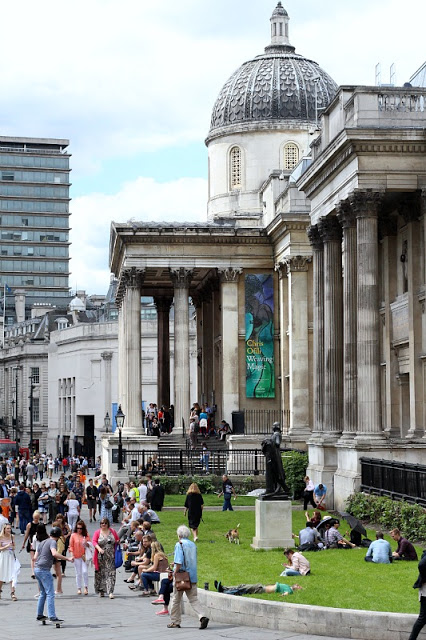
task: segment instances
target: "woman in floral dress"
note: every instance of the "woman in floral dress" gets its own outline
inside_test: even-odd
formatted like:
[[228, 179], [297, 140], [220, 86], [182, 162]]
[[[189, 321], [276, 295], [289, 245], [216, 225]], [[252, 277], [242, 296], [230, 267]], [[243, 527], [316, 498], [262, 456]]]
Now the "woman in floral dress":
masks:
[[115, 559], [115, 552], [116, 544], [119, 544], [119, 539], [117, 534], [110, 526], [110, 522], [108, 518], [102, 517], [100, 521], [100, 529], [95, 532], [93, 536], [93, 543], [95, 550], [93, 561], [95, 569], [94, 587], [96, 592], [103, 598], [107, 593], [110, 599], [114, 598], [114, 591], [116, 578]]

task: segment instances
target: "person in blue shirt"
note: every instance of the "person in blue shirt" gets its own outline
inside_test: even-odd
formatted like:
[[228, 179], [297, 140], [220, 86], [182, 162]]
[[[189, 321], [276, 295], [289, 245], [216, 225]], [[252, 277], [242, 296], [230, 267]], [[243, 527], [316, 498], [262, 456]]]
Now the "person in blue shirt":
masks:
[[322, 510], [325, 510], [325, 501], [327, 490], [327, 486], [322, 483], [319, 484], [314, 487], [314, 500], [318, 508]]
[[365, 561], [377, 563], [388, 564], [392, 562], [392, 551], [389, 542], [385, 541], [383, 533], [380, 531], [376, 533], [376, 540], [372, 542], [368, 549], [365, 557]]
[[[169, 628], [180, 628], [181, 624], [181, 601], [184, 593], [185, 593], [192, 607], [199, 618], [200, 624], [200, 629], [205, 629], [209, 621], [201, 607], [197, 597], [197, 548], [195, 544], [189, 540], [190, 534], [189, 528], [182, 524], [177, 530], [178, 541], [175, 546], [174, 555], [174, 575], [173, 602], [171, 612], [171, 622], [166, 626]], [[181, 569], [188, 572], [191, 584], [191, 589], [184, 591], [178, 591], [176, 588], [176, 580]]]

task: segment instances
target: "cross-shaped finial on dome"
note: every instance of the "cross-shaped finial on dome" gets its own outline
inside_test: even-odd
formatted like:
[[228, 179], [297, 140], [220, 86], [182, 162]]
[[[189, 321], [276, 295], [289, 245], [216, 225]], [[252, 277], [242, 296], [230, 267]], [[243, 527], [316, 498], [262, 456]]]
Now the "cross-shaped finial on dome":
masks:
[[271, 46], [284, 45], [290, 45], [289, 36], [289, 17], [287, 12], [280, 1], [279, 1], [270, 19], [271, 25]]

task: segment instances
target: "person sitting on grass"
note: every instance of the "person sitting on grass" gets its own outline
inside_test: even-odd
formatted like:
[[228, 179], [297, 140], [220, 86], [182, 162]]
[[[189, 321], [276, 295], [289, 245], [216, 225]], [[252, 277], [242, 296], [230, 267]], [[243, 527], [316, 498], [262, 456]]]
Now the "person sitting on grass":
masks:
[[301, 529], [298, 534], [292, 533], [292, 539], [299, 538], [299, 550], [302, 551], [313, 550], [317, 550], [324, 546], [320, 539], [320, 534], [314, 526], [311, 521], [308, 521], [305, 528]]
[[354, 548], [357, 546], [352, 543], [342, 536], [338, 530], [341, 521], [335, 520], [331, 524], [327, 523], [325, 525], [324, 539], [326, 548], [329, 549], [337, 549], [335, 548], [344, 549]]
[[398, 560], [417, 561], [418, 559], [417, 553], [412, 543], [405, 538], [401, 536], [400, 530], [396, 528], [389, 532], [391, 536], [397, 543], [397, 549], [392, 554], [394, 560]]
[[316, 529], [318, 525], [319, 525], [322, 519], [322, 516], [320, 511], [315, 509], [312, 513], [312, 517], [310, 517], [308, 511], [305, 512], [305, 515], [307, 522], [311, 522]]
[[308, 560], [304, 557], [302, 553], [298, 552], [291, 548], [284, 549], [284, 554], [289, 562], [289, 564], [283, 564], [285, 570], [281, 574], [281, 576], [302, 576], [310, 574], [310, 564]]
[[379, 530], [376, 534], [376, 540], [372, 542], [367, 551], [365, 558], [365, 562], [371, 562], [383, 564], [388, 564], [392, 562], [392, 555], [390, 543], [386, 541], [385, 542], [383, 533]]
[[243, 595], [248, 594], [271, 593], [278, 593], [283, 596], [291, 595], [297, 590], [301, 590], [304, 588], [297, 584], [291, 586], [278, 582], [272, 585], [263, 585], [259, 583], [253, 584], [241, 584], [237, 586], [233, 586], [227, 587], [222, 585], [222, 583], [215, 580], [214, 585], [218, 592], [230, 595]]

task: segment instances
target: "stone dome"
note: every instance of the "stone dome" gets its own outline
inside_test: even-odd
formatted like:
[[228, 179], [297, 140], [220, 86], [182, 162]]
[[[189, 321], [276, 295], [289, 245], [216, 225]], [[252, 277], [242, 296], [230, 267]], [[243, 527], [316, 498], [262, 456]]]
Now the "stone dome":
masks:
[[288, 14], [279, 2], [271, 18], [271, 44], [265, 48], [265, 53], [245, 62], [227, 81], [220, 92], [213, 109], [210, 130], [208, 138], [234, 131], [261, 128], [265, 125], [269, 126], [273, 123], [291, 128], [303, 124], [308, 126], [316, 122], [322, 109], [328, 105], [336, 93], [337, 85], [329, 75], [315, 62], [296, 53], [288, 38]]

